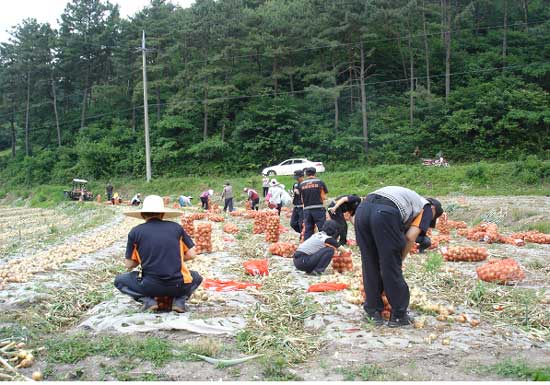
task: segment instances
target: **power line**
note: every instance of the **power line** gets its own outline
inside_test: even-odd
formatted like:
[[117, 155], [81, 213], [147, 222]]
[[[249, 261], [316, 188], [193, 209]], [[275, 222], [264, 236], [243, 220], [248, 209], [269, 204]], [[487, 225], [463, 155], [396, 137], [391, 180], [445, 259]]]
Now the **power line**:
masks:
[[[305, 89], [292, 92], [271, 92], [259, 94], [239, 95], [207, 99], [208, 103], [221, 101], [247, 99], [264, 97], [283, 96], [288, 95], [309, 93], [314, 91], [310, 89]], [[486, 73], [531, 66], [546, 64], [550, 64], [550, 61], [543, 61], [524, 64], [506, 66], [502, 67], [494, 67], [483, 69], [469, 71], [453, 72], [448, 75], [455, 76], [480, 73]], [[199, 103], [204, 103], [204, 99], [188, 99], [177, 103], [164, 103], [150, 104], [149, 107], [155, 107], [159, 106], [168, 107], [177, 105]], [[87, 119], [92, 119], [106, 116], [110, 116], [122, 112], [127, 112], [145, 107], [141, 105], [133, 108], [119, 110], [95, 115], [87, 117]], [[387, 80], [365, 83], [365, 86], [386, 84], [404, 82], [410, 82], [411, 77], [397, 79]], [[30, 129], [31, 132], [37, 131], [54, 129], [53, 125], [52, 127], [43, 127]], [[338, 86], [343, 90], [358, 88], [358, 85], [349, 85], [347, 86]], [[70, 121], [61, 123], [60, 126], [64, 126], [73, 123], [80, 122], [80, 118]], [[438, 78], [445, 77], [445, 74], [439, 74], [435, 75], [430, 75], [430, 78]], [[412, 79], [425, 79], [427, 76], [419, 76]]]
[[[62, 99], [81, 97], [86, 92], [93, 89], [94, 87], [111, 84], [116, 80], [123, 78], [127, 78], [128, 76], [141, 71], [141, 69], [136, 69], [128, 73], [112, 78], [106, 82], [88, 87], [78, 92], [66, 95], [61, 98]], [[410, 38], [428, 36], [439, 35], [441, 31], [428, 34], [409, 35], [397, 38], [389, 38], [370, 40], [369, 44], [380, 42], [401, 40], [405, 40]], [[284, 53], [296, 52], [328, 48], [334, 48], [340, 46], [355, 46], [361, 43], [345, 43], [334, 45], [307, 47], [288, 51]], [[241, 56], [227, 57], [217, 59], [211, 58], [210, 59], [187, 62], [186, 65], [198, 63], [203, 63], [224, 60], [230, 60], [236, 58], [250, 57], [250, 55], [239, 55]], [[489, 26], [466, 29], [456, 29], [450, 32], [464, 31], [468, 30], [469, 31], [483, 29], [496, 29], [503, 28], [503, 25], [495, 25]], [[512, 24], [507, 27], [510, 27], [531, 24], [545, 24], [550, 22], [550, 20], [544, 21], [536, 21], [525, 23], [524, 22]], [[0, 116], [0, 119], [8, 117], [26, 111], [26, 107]], [[51, 104], [51, 101], [48, 101], [31, 105], [29, 108], [32, 109]], [[272, 54], [260, 54], [256, 56], [272, 56]]]
[[[249, 54], [237, 55], [228, 57], [224, 56], [217, 58], [210, 57], [206, 59], [190, 61], [184, 63], [185, 65], [205, 63], [209, 63], [226, 60], [229, 61], [235, 59], [246, 58], [250, 58], [250, 56], [273, 57], [273, 53], [265, 53], [257, 54], [253, 52]], [[281, 54], [286, 54], [294, 52], [300, 52], [314, 50], [326, 49], [351, 46], [356, 47], [360, 45], [361, 41], [356, 42], [331, 44], [325, 45], [304, 47], [295, 49], [285, 50]], [[406, 40], [419, 37], [426, 37], [439, 35], [443, 32], [441, 31], [425, 34], [424, 33], [413, 35], [407, 35], [391, 38], [382, 38], [365, 41], [362, 42], [365, 44], [371, 44], [380, 42], [384, 42], [402, 40]], [[504, 24], [472, 28], [467, 28], [450, 30], [451, 34], [462, 31], [468, 31], [500, 29], [504, 28]], [[514, 23], [507, 26], [508, 28], [518, 26], [541, 24], [550, 23], [550, 20]]]

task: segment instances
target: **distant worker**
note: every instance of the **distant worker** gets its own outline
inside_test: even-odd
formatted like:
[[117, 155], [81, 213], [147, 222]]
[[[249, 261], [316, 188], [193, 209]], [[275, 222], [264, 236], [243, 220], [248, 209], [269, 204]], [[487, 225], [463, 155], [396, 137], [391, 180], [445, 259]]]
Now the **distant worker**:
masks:
[[270, 181], [269, 177], [265, 176], [264, 176], [262, 180], [263, 194], [264, 199], [266, 197], [270, 186], [269, 185]]
[[270, 207], [277, 209], [279, 216], [281, 211], [282, 205], [282, 196], [284, 192], [284, 185], [282, 185], [275, 179], [271, 179], [270, 184], [269, 193], [268, 191], [269, 197], [269, 203]]
[[384, 323], [381, 313], [384, 306], [381, 295], [383, 289], [393, 310], [388, 324], [389, 328], [413, 324], [407, 312], [410, 296], [409, 289], [402, 272], [402, 263], [413, 246], [419, 235], [425, 234], [430, 227], [435, 228], [437, 218], [444, 213], [440, 202], [433, 198], [424, 198], [414, 191], [400, 186], [388, 186], [370, 193], [357, 209], [355, 219], [356, 238], [361, 252], [364, 291], [367, 299], [363, 306], [367, 316], [371, 320], [380, 325]]
[[106, 190], [107, 200], [110, 202], [113, 195], [113, 187], [111, 183], [112, 182], [108, 182], [107, 187], [106, 185]]
[[111, 200], [111, 201], [113, 205], [120, 204], [122, 203], [122, 199], [118, 192], [115, 192], [112, 197]]
[[324, 182], [316, 177], [316, 170], [313, 166], [305, 169], [306, 179], [300, 183], [299, 188], [301, 193], [303, 205], [304, 223], [304, 240], [306, 240], [313, 235], [315, 226], [319, 232], [322, 229], [326, 219], [326, 211], [323, 204], [325, 197], [328, 192], [328, 188]]
[[293, 185], [293, 209], [290, 221], [290, 226], [297, 232], [301, 234], [303, 226], [303, 204], [299, 187], [300, 183], [304, 180], [304, 173], [301, 169], [294, 172], [294, 178], [296, 181]]
[[334, 221], [330, 220], [326, 221], [321, 231], [313, 235], [307, 240], [300, 244], [293, 256], [293, 260], [295, 267], [299, 270], [304, 271], [308, 274], [317, 275], [321, 275], [331, 262], [336, 250], [344, 253], [350, 251], [340, 245], [337, 240], [338, 236], [338, 224]]
[[224, 201], [224, 206], [223, 210], [225, 213], [228, 209], [230, 213], [235, 210], [233, 210], [233, 189], [229, 182], [226, 182], [223, 189], [221, 196], [221, 197]]
[[347, 245], [347, 235], [348, 227], [347, 222], [345, 218], [345, 212], [350, 214], [352, 222], [357, 208], [362, 200], [359, 196], [355, 195], [343, 195], [338, 197], [333, 201], [329, 204], [328, 211], [330, 218], [338, 223], [339, 227], [339, 241], [341, 245]]
[[201, 207], [206, 210], [208, 210], [208, 204], [209, 198], [213, 195], [214, 191], [211, 189], [209, 189], [202, 192], [199, 197], [201, 201]]
[[[125, 266], [129, 272], [117, 275], [114, 282], [115, 287], [123, 293], [142, 303], [144, 311], [155, 311], [159, 306], [155, 297], [173, 297], [172, 310], [181, 313], [188, 311], [186, 301], [201, 284], [202, 278], [197, 272], [189, 270], [185, 263], [195, 257], [194, 242], [178, 223], [163, 220], [170, 217], [178, 217], [182, 214], [176, 210], [165, 208], [162, 197], [155, 195], [145, 197], [142, 210], [127, 212], [123, 213], [131, 217], [144, 219], [146, 222], [133, 228], [128, 235], [125, 257]], [[136, 266], [141, 266], [141, 271], [132, 271]]]
[[131, 202], [130, 202], [132, 206], [139, 206], [141, 203], [141, 197], [140, 193], [137, 193], [131, 200]]
[[244, 192], [247, 193], [247, 198], [250, 202], [252, 211], [253, 210], [258, 210], [259, 199], [260, 199], [259, 195], [254, 189], [248, 188], [244, 188]]
[[191, 196], [180, 195], [178, 198], [178, 201], [181, 208], [182, 206], [182, 208], [187, 206], [192, 207], [192, 202], [190, 201], [194, 198]]

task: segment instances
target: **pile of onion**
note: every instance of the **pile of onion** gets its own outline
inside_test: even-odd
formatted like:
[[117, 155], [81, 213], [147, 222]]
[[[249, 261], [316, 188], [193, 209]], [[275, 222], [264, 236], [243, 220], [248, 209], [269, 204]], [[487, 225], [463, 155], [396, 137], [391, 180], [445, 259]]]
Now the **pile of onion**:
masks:
[[239, 230], [238, 226], [232, 223], [226, 223], [223, 227], [223, 231], [226, 233], [235, 234], [239, 232]]
[[340, 273], [342, 273], [346, 271], [353, 271], [353, 264], [351, 251], [349, 252], [344, 252], [340, 254], [335, 254], [333, 257], [332, 262], [332, 266], [334, 270]]
[[223, 216], [211, 213], [209, 213], [208, 216], [208, 220], [212, 221], [213, 222], [222, 222], [224, 221], [224, 217]]
[[[390, 320], [389, 319], [391, 315], [391, 309], [392, 309], [386, 296], [385, 292], [382, 292], [381, 297], [382, 301], [384, 305], [383, 311], [381, 313], [382, 317], [386, 320]], [[365, 295], [362, 279], [361, 280], [360, 291], [364, 303], [366, 300], [366, 293]]]
[[212, 223], [198, 223], [195, 229], [195, 236], [196, 252], [197, 254], [208, 253], [212, 252], [212, 242], [211, 238], [212, 230]]
[[447, 261], [466, 261], [471, 262], [482, 261], [488, 258], [488, 253], [487, 249], [480, 247], [457, 246], [453, 246], [451, 247], [446, 247], [441, 249], [443, 257]]
[[194, 220], [202, 220], [206, 219], [206, 213], [202, 212], [200, 213], [195, 213], [188, 215]]
[[443, 215], [437, 219], [436, 226], [436, 230], [438, 230], [440, 234], [450, 234], [450, 227], [448, 224], [448, 219], [447, 215]]
[[181, 224], [184, 230], [190, 237], [194, 237], [194, 221], [193, 216], [187, 215], [182, 215], [181, 220]]
[[535, 230], [536, 231], [531, 231], [516, 233], [511, 235], [512, 239], [513, 238], [523, 239], [526, 242], [542, 244], [550, 244], [550, 234], [546, 234]]
[[480, 279], [487, 282], [492, 282], [500, 284], [506, 284], [514, 282], [519, 282], [525, 278], [525, 273], [516, 261], [512, 258], [502, 259], [503, 260], [493, 259], [489, 260], [487, 263], [481, 266], [476, 269], [477, 274]]
[[275, 242], [277, 243], [272, 243], [269, 247], [269, 251], [271, 254], [289, 258], [292, 257], [297, 248], [297, 245], [291, 242]]
[[266, 215], [265, 236], [266, 242], [279, 242], [279, 233], [280, 219], [277, 214]]
[[253, 233], [256, 234], [260, 234], [264, 232], [266, 227], [267, 223], [266, 224], [267, 217], [270, 213], [270, 212], [262, 210], [257, 212], [253, 215], [254, 220], [253, 229]]

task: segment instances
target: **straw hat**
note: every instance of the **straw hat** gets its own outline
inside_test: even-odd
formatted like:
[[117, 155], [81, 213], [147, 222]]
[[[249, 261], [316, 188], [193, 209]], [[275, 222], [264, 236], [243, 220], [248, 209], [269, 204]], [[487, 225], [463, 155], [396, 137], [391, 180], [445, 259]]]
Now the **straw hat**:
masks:
[[142, 219], [141, 213], [164, 213], [164, 218], [177, 217], [181, 215], [181, 212], [169, 208], [165, 208], [163, 200], [160, 196], [156, 195], [150, 195], [144, 198], [142, 209], [140, 210], [124, 212], [123, 214], [130, 217]]

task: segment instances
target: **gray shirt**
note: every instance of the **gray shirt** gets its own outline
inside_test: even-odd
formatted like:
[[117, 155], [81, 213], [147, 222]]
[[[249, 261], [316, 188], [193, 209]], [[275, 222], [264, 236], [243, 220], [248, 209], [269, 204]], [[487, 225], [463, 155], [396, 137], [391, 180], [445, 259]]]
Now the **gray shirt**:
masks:
[[396, 205], [400, 212], [402, 218], [402, 222], [406, 225], [409, 225], [415, 217], [419, 215], [426, 204], [430, 204], [428, 200], [424, 198], [414, 191], [400, 186], [387, 186], [373, 192], [373, 193], [384, 197], [392, 201]]
[[233, 198], [233, 190], [231, 185], [228, 185], [224, 187], [222, 194], [222, 198], [227, 199]]

